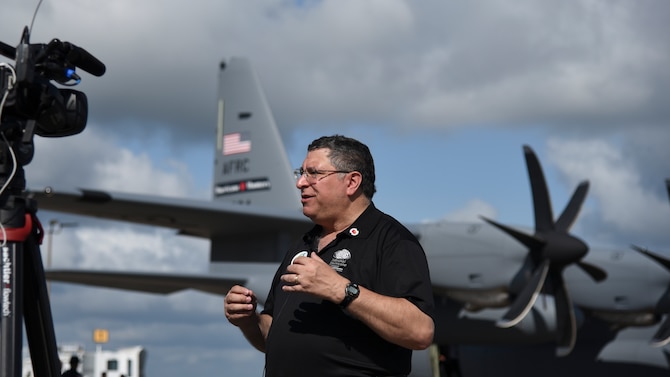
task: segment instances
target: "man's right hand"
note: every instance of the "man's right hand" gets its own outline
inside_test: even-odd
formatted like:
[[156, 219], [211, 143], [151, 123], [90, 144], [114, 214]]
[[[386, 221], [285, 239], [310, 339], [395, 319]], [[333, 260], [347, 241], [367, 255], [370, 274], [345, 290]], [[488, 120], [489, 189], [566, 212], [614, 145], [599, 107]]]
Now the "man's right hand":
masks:
[[257, 302], [255, 294], [249, 289], [235, 284], [229, 291], [225, 297], [224, 302], [224, 309], [226, 317], [230, 323], [238, 327], [244, 326], [253, 323], [257, 323], [258, 319], [256, 314]]

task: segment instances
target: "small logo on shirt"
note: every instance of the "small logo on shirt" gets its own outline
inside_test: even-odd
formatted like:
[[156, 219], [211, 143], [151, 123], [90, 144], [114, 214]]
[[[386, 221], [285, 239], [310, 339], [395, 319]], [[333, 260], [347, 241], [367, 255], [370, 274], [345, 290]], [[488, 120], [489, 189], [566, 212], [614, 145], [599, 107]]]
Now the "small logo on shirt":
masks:
[[334, 257], [335, 259], [339, 259], [346, 260], [351, 258], [351, 254], [349, 250], [347, 249], [342, 249], [340, 250], [339, 250], [334, 253]]
[[329, 264], [332, 268], [338, 272], [342, 272], [345, 267], [346, 267], [348, 262], [351, 258], [351, 252], [347, 249], [342, 249], [334, 252], [333, 257]]
[[352, 228], [349, 230], [349, 234], [352, 236], [356, 236], [359, 235], [359, 230], [356, 228]]

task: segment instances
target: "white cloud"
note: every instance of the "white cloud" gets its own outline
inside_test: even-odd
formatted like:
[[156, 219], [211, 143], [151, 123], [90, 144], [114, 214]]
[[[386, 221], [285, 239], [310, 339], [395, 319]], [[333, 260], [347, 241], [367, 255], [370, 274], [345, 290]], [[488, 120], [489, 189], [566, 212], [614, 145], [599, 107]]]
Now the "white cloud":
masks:
[[444, 217], [444, 220], [463, 222], [482, 222], [481, 216], [491, 219], [495, 219], [497, 215], [497, 212], [495, 208], [489, 204], [479, 199], [474, 199], [469, 201], [462, 207], [456, 210], [452, 211]]
[[97, 188], [106, 190], [179, 197], [194, 196], [198, 195], [191, 175], [185, 163], [171, 158], [163, 163], [166, 167], [159, 166], [147, 152], [135, 153], [123, 146], [124, 140], [100, 132], [96, 129], [89, 129], [80, 134], [64, 138], [36, 138], [35, 143], [36, 154], [32, 163], [26, 167], [28, 187], [39, 188], [44, 186], [65, 187]]
[[94, 169], [97, 175], [93, 179], [100, 187], [104, 187], [110, 190], [140, 193], [148, 193], [166, 196], [184, 197], [188, 195], [190, 187], [190, 177], [184, 165], [173, 160], [171, 164], [177, 173], [157, 170], [147, 153], [136, 155], [130, 151], [123, 148], [114, 160], [99, 161], [95, 164]]
[[630, 159], [623, 155], [620, 149], [604, 140], [567, 140], [551, 139], [548, 143], [550, 158], [573, 186], [579, 181], [586, 179], [590, 180], [590, 194], [598, 203], [598, 212], [604, 222], [611, 224], [619, 230], [631, 234], [647, 235], [664, 232], [668, 225], [668, 203], [666, 197], [661, 198], [641, 185], [641, 178], [638, 171]]

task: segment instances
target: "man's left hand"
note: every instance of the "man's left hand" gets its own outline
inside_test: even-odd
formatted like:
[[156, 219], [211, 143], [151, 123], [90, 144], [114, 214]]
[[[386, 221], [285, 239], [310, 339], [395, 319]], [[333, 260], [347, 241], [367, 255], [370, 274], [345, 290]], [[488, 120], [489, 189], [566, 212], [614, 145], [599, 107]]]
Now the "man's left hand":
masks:
[[288, 292], [304, 292], [338, 303], [342, 301], [344, 297], [345, 288], [349, 281], [338, 273], [320, 258], [317, 253], [312, 252], [310, 257], [299, 257], [294, 260], [292, 264], [288, 266], [285, 274], [280, 277], [285, 284], [282, 289]]

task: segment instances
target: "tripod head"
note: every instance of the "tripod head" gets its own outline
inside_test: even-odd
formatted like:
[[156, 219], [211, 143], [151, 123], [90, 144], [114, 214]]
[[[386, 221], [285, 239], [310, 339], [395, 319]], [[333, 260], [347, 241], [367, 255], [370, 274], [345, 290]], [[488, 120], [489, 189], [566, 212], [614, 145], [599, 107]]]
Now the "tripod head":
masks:
[[9, 140], [13, 137], [25, 139], [32, 138], [32, 133], [45, 137], [62, 137], [77, 134], [84, 130], [87, 120], [88, 108], [86, 94], [76, 90], [57, 88], [52, 81], [65, 86], [78, 85], [82, 78], [75, 72], [77, 67], [96, 76], [102, 76], [106, 69], [104, 64], [85, 50], [71, 43], [54, 39], [47, 44], [30, 44], [29, 28], [25, 26], [19, 45], [15, 48], [0, 41], [0, 54], [15, 60], [15, 68], [8, 66], [0, 66], [0, 129]]

